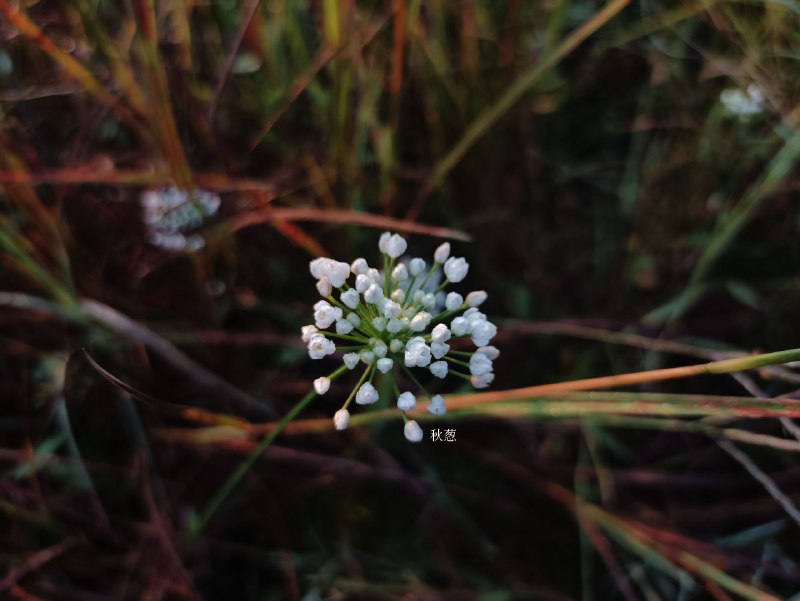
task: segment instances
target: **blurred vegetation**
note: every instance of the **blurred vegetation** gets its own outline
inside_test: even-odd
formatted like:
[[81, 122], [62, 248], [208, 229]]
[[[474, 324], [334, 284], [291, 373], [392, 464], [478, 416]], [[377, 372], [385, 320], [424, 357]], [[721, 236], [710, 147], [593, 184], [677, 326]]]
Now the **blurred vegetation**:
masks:
[[[0, 0], [0, 396], [1, 400], [0, 597], [15, 599], [628, 599], [800, 599], [800, 467], [796, 364], [662, 382], [644, 380], [624, 393], [527, 391], [533, 385], [721, 360], [800, 347], [797, 163], [800, 153], [800, 2], [776, 1], [404, 0], [359, 3], [354, 0]], [[346, 433], [330, 433], [329, 418], [352, 383], [339, 382], [249, 468], [202, 529], [198, 517], [269, 429], [328, 368], [309, 361], [297, 334], [317, 299], [306, 263], [320, 253], [343, 260], [372, 255], [384, 228], [404, 232], [412, 253], [427, 256], [444, 237], [472, 263], [469, 282], [490, 292], [486, 311], [502, 324], [494, 390], [510, 391], [496, 403], [468, 404], [425, 425], [457, 428], [457, 443], [407, 444], [397, 415], [362, 415]], [[149, 240], [139, 195], [173, 185], [215, 191], [222, 199], [219, 211], [191, 230], [205, 241], [199, 250], [161, 249]], [[431, 393], [468, 391], [432, 382]]]

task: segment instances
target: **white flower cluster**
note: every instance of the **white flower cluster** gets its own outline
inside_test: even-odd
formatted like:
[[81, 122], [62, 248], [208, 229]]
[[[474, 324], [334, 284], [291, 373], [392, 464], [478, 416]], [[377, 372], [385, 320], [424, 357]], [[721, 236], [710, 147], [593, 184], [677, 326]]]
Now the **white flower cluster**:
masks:
[[[395, 371], [403, 371], [430, 399], [428, 411], [438, 416], [446, 412], [445, 399], [440, 395], [429, 396], [413, 374], [410, 368], [424, 368], [439, 379], [450, 374], [469, 381], [476, 388], [485, 388], [494, 380], [492, 361], [498, 357], [499, 351], [489, 343], [498, 330], [478, 308], [487, 298], [486, 291], [474, 291], [465, 296], [444, 290], [448, 284], [461, 282], [467, 275], [470, 266], [464, 258], [450, 257], [450, 243], [444, 243], [437, 248], [430, 268], [423, 258], [399, 260], [407, 250], [406, 240], [399, 235], [386, 232], [379, 239], [379, 248], [383, 256], [383, 269], [371, 268], [363, 257], [348, 264], [328, 258], [317, 258], [310, 262], [310, 273], [317, 281], [317, 290], [324, 299], [314, 304], [314, 324], [302, 327], [302, 338], [312, 359], [321, 359], [338, 351], [343, 351], [343, 366], [330, 375], [313, 381], [317, 394], [326, 394], [332, 379], [363, 364], [364, 368], [358, 383], [334, 418], [335, 429], [346, 429], [350, 418], [348, 407], [353, 398], [357, 404], [368, 405], [378, 401], [379, 395], [372, 381], [378, 371], [394, 383], [397, 407], [402, 411], [405, 423], [404, 434], [409, 441], [419, 442], [424, 434], [416, 421], [408, 419], [405, 412], [416, 408], [416, 396], [410, 391], [400, 392], [394, 377]], [[458, 339], [470, 339], [478, 349], [472, 352], [451, 349], [451, 344]], [[332, 339], [342, 340], [338, 350]]]
[[220, 197], [215, 193], [200, 189], [184, 190], [173, 186], [168, 188], [156, 190], [145, 190], [140, 197], [148, 241], [154, 245], [167, 250], [184, 250], [195, 251], [204, 246], [205, 239], [197, 233], [185, 233], [200, 226], [205, 219], [215, 214], [220, 207]]
[[764, 109], [765, 97], [761, 89], [756, 84], [750, 83], [746, 89], [733, 88], [723, 90], [720, 95], [720, 101], [729, 113], [736, 116], [746, 118], [756, 114], [762, 113]]

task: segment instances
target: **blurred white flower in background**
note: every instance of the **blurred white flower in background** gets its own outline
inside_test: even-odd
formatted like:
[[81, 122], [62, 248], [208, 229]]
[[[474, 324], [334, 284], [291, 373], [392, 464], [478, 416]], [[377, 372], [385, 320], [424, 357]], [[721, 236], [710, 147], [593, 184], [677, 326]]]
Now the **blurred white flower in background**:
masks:
[[206, 219], [212, 216], [218, 211], [220, 204], [220, 197], [212, 192], [199, 189], [186, 190], [174, 187], [146, 190], [142, 192], [140, 199], [147, 238], [150, 243], [162, 249], [176, 251], [195, 251], [206, 245], [202, 235], [191, 231], [202, 225]]
[[735, 88], [723, 90], [720, 95], [720, 101], [728, 112], [734, 115], [741, 116], [749, 116], [761, 113], [764, 109], [764, 95], [760, 88], [755, 84], [751, 83], [745, 90]]

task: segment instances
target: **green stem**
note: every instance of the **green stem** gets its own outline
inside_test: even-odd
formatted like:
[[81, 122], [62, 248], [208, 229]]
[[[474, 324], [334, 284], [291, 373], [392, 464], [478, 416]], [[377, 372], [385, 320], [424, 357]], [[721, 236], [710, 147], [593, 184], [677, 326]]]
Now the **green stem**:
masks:
[[433, 317], [431, 323], [442, 320], [450, 316], [458, 313], [466, 309], [467, 305], [465, 303], [454, 310], [448, 310], [444, 311]]
[[[192, 535], [196, 537], [204, 528], [208, 522], [219, 509], [237, 485], [272, 443], [317, 395], [316, 391], [312, 388], [276, 425], [264, 438], [239, 466], [236, 470], [217, 491], [199, 516], [192, 529]], [[341, 366], [328, 376], [331, 381], [335, 380], [348, 370], [345, 366]]]
[[429, 279], [433, 274], [439, 268], [440, 264], [435, 262], [434, 262], [431, 268], [417, 289], [422, 290]]
[[419, 381], [414, 375], [408, 367], [403, 364], [403, 369], [409, 377], [415, 384], [425, 395], [429, 400], [432, 399], [432, 396]]
[[336, 338], [357, 342], [364, 343], [364, 344], [368, 343], [368, 339], [356, 336], [334, 333], [336, 332], [322, 331], [318, 332], [322, 334], [327, 337]]
[[391, 271], [394, 265], [394, 259], [387, 256], [389, 255], [384, 255], [384, 270], [385, 274], [384, 281], [384, 296], [389, 297], [390, 282], [391, 276]]
[[448, 375], [451, 375], [459, 377], [471, 383], [471, 376], [462, 373], [454, 370], [448, 370]]
[[405, 296], [401, 305], [402, 309], [406, 309], [412, 296], [410, 292], [413, 288], [417, 278], [417, 276], [413, 276], [405, 292]]
[[375, 363], [368, 365], [356, 385], [351, 392], [347, 399], [343, 405], [343, 409], [347, 409], [352, 400], [355, 396], [358, 390], [364, 382], [369, 373], [372, 371]]
[[446, 356], [442, 357], [447, 361], [469, 368], [470, 364], [466, 362], [459, 360]]
[[450, 349], [449, 354], [455, 354], [463, 356], [472, 357], [470, 356], [474, 355], [475, 351], [465, 351], [451, 350]]

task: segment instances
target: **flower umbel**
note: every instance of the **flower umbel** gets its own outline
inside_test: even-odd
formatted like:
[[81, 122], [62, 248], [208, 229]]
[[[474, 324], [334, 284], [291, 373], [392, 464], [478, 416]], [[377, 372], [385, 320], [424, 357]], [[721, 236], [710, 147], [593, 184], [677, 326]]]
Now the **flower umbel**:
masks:
[[[379, 394], [372, 382], [378, 372], [393, 382], [396, 406], [403, 412], [405, 437], [412, 442], [422, 441], [422, 429], [405, 415], [416, 407], [416, 398], [411, 391], [400, 392], [394, 371], [403, 371], [430, 401], [427, 410], [437, 416], [446, 413], [445, 398], [428, 394], [411, 369], [424, 369], [437, 378], [455, 376], [470, 382], [475, 388], [486, 388], [494, 378], [492, 362], [500, 352], [488, 344], [498, 330], [478, 308], [488, 296], [483, 290], [470, 292], [465, 299], [458, 293], [445, 291], [448, 284], [461, 282], [468, 275], [469, 265], [463, 257], [450, 257], [450, 243], [444, 243], [437, 248], [430, 269], [422, 258], [400, 259], [407, 249], [407, 241], [399, 235], [386, 232], [380, 236], [379, 248], [383, 256], [382, 270], [371, 268], [363, 257], [349, 264], [326, 258], [317, 258], [310, 262], [310, 273], [317, 281], [317, 289], [324, 298], [314, 305], [314, 324], [303, 327], [301, 333], [312, 359], [320, 359], [341, 350], [347, 370], [362, 370], [358, 382], [334, 418], [336, 430], [346, 429], [350, 415], [348, 408], [353, 399], [359, 405], [369, 405], [379, 401]], [[470, 340], [478, 348], [474, 351], [450, 350], [460, 340]], [[327, 393], [331, 379], [324, 377], [315, 380], [314, 385], [319, 394]]]

